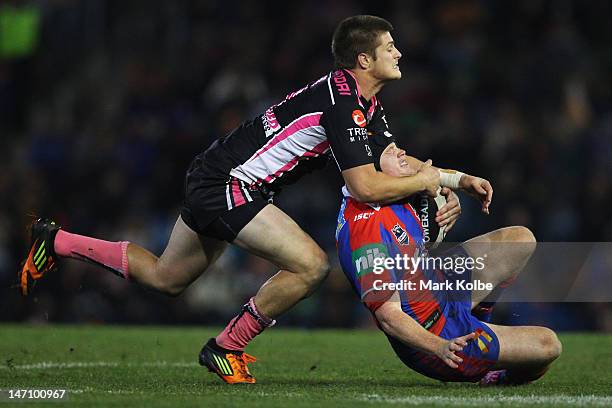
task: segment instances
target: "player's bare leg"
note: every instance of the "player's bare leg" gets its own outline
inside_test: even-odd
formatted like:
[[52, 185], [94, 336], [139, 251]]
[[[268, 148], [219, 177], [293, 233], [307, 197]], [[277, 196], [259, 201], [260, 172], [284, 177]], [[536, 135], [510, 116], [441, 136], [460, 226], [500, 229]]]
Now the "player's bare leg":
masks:
[[[46, 267], [47, 263], [54, 264], [57, 257], [70, 258], [95, 264], [113, 272], [117, 275], [169, 295], [176, 296], [205, 271], [208, 266], [216, 260], [226, 246], [224, 242], [200, 236], [189, 228], [179, 216], [173, 230], [168, 244], [161, 257], [157, 257], [147, 250], [135, 244], [124, 241], [120, 242], [111, 242], [71, 233], [61, 229], [49, 220], [36, 220], [33, 225], [33, 244], [22, 273], [30, 274], [34, 279], [38, 279], [46, 272], [54, 268]], [[22, 292], [27, 295], [29, 282], [22, 277]], [[39, 271], [43, 273], [31, 274], [29, 270]]]
[[[523, 384], [540, 378], [548, 369], [551, 363], [560, 355], [562, 347], [555, 333], [548, 328], [533, 326], [521, 326], [513, 327], [488, 324], [500, 340], [500, 354], [494, 371], [489, 372], [482, 380], [480, 384]], [[472, 257], [487, 255], [484, 270], [473, 269], [472, 279], [493, 283], [494, 287], [492, 291], [472, 291], [472, 302], [473, 314], [484, 305], [492, 305], [506, 285], [514, 280], [527, 263], [536, 247], [536, 240], [530, 230], [524, 227], [507, 227], [473, 238], [462, 245]], [[490, 316], [490, 307], [485, 306], [482, 310], [477, 311], [484, 316]]]
[[259, 291], [244, 307], [241, 313], [233, 319], [216, 339], [218, 345], [228, 350], [242, 351], [251, 340], [268, 326], [274, 324], [276, 318], [313, 292], [329, 273], [329, 263], [325, 252], [285, 213], [273, 205], [267, 205], [242, 229], [233, 243], [244, 249], [273, 263], [281, 270], [263, 284]]
[[[289, 216], [273, 205], [268, 205], [243, 228], [233, 243], [256, 255], [263, 257], [278, 266], [281, 270], [266, 282], [262, 286], [254, 298], [255, 307], [263, 315], [271, 319], [277, 317], [313, 292], [329, 273], [329, 263], [325, 253]], [[220, 241], [200, 236], [189, 228], [179, 216], [167, 247], [159, 259], [148, 251], [134, 244], [129, 244], [127, 252], [129, 260], [129, 278], [168, 294], [178, 295], [210, 265], [220, 255], [226, 244]]]
[[245, 304], [240, 313], [230, 321], [223, 331], [215, 338], [209, 340], [200, 353], [200, 363], [206, 366], [227, 383], [255, 383], [255, 379], [248, 370], [247, 363], [256, 361], [254, 357], [243, 352], [246, 345], [266, 328], [274, 324], [277, 317], [313, 292], [329, 273], [329, 264], [325, 253], [290, 217], [273, 205], [267, 205], [242, 229], [233, 243], [276, 264], [281, 270], [262, 285], [258, 293]]
[[523, 384], [540, 378], [549, 368], [553, 361], [559, 357], [562, 351], [562, 346], [556, 334], [548, 328], [535, 326], [519, 326], [513, 327], [496, 325], [488, 323], [489, 327], [494, 331], [498, 338], [500, 346], [500, 350], [498, 360], [495, 366], [496, 370], [503, 370], [504, 379], [497, 379], [496, 383], [510, 384]]
[[493, 291], [483, 290], [472, 292], [472, 309], [492, 294], [498, 295], [498, 291], [514, 280], [526, 264], [536, 247], [536, 241], [532, 232], [527, 228], [520, 226], [513, 226], [499, 229], [471, 239], [461, 245], [473, 258], [486, 256], [484, 269], [480, 270], [474, 268], [472, 272], [472, 281], [478, 280], [483, 282], [492, 283], [494, 287]]
[[268, 205], [239, 233], [234, 243], [243, 248], [270, 261], [280, 268], [279, 272], [263, 284], [254, 299], [256, 306], [262, 313], [271, 318], [276, 318], [313, 292], [329, 273], [329, 263], [325, 252], [292, 219], [276, 206]]
[[146, 286], [171, 296], [178, 296], [210, 266], [220, 256], [227, 245], [225, 242], [199, 235], [186, 225], [179, 215], [165, 249], [159, 258], [147, 250], [137, 245], [130, 243], [127, 249], [129, 264], [129, 278]]

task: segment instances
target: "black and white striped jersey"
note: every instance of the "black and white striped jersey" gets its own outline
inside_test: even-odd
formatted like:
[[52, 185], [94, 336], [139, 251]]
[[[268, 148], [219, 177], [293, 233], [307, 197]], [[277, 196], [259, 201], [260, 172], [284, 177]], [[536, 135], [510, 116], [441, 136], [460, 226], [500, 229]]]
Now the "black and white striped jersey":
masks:
[[395, 139], [389, 130], [382, 106], [375, 96], [369, 102], [362, 96], [359, 86], [351, 71], [339, 68], [287, 96], [283, 101], [269, 108], [260, 116], [245, 122], [228, 135], [217, 140], [200, 156], [206, 167], [209, 176], [252, 188], [263, 188], [275, 191], [294, 182], [306, 173], [325, 165], [331, 155], [334, 159], [339, 169], [344, 170], [373, 162], [377, 167], [381, 151]]

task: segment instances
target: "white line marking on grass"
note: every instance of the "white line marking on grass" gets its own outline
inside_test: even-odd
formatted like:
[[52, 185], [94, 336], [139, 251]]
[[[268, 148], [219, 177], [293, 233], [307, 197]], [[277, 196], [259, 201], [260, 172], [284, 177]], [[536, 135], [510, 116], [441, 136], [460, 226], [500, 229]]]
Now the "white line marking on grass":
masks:
[[362, 395], [358, 400], [367, 402], [378, 403], [384, 403], [414, 405], [426, 404], [444, 406], [491, 406], [492, 404], [508, 406], [518, 404], [543, 405], [598, 406], [612, 406], [612, 397], [605, 396], [585, 395], [574, 396], [568, 395], [542, 395], [516, 396], [500, 395], [473, 397], [461, 397], [427, 396], [417, 395], [401, 397], [387, 397], [376, 394]]
[[83, 368], [94, 368], [107, 367], [111, 368], [120, 367], [170, 367], [189, 368], [199, 366], [195, 363], [185, 362], [170, 362], [162, 361], [137, 363], [123, 362], [97, 361], [99, 362], [43, 362], [27, 364], [4, 365], [0, 367], [0, 369], [8, 370], [9, 369], [29, 370], [46, 369], [60, 369]]

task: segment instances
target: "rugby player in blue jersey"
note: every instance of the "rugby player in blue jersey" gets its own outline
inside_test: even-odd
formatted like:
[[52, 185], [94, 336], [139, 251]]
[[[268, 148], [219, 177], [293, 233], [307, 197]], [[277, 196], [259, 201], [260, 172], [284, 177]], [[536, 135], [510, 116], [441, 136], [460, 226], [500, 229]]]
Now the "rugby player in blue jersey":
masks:
[[[526, 227], [502, 228], [474, 238], [452, 249], [430, 257], [424, 241], [424, 231], [421, 220], [410, 200], [400, 200], [384, 205], [361, 202], [353, 197], [349, 189], [344, 189], [344, 197], [339, 216], [336, 236], [338, 252], [342, 268], [353, 288], [373, 315], [379, 328], [386, 334], [394, 351], [407, 366], [429, 377], [445, 381], [478, 381], [483, 385], [528, 383], [542, 376], [561, 352], [561, 344], [553, 330], [534, 326], [513, 327], [490, 324], [491, 309], [500, 292], [515, 279], [535, 249], [535, 237]], [[420, 168], [432, 164], [420, 162], [392, 144], [381, 154], [381, 167], [386, 173], [398, 176], [415, 174]], [[442, 172], [441, 184], [471, 191], [470, 176], [457, 172]], [[442, 225], [457, 216], [438, 215], [437, 219]], [[489, 182], [482, 181], [479, 185], [490, 191]], [[489, 201], [485, 199], [482, 210], [487, 213]], [[471, 290], [470, 284], [484, 285], [477, 290]], [[410, 264], [404, 260], [423, 261]], [[468, 268], [466, 259], [472, 260]]]

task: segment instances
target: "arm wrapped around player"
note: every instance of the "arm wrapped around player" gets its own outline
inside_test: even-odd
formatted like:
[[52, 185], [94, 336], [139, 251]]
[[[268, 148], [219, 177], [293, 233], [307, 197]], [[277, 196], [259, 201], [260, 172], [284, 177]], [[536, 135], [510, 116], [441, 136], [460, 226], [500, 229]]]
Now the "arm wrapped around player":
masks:
[[[489, 213], [489, 207], [492, 201], [493, 189], [489, 181], [485, 179], [467, 174], [454, 170], [438, 168], [440, 179], [440, 186], [449, 188], [453, 190], [462, 190], [478, 199], [482, 204], [482, 211], [487, 214]], [[404, 150], [391, 143], [387, 147], [382, 153], [380, 159], [380, 166], [384, 173], [398, 177], [415, 175], [423, 169], [427, 164], [431, 165], [430, 161], [423, 162], [411, 156], [407, 156]]]
[[[381, 154], [380, 161], [380, 167], [384, 173], [396, 177], [413, 176], [423, 169], [429, 161], [425, 163], [411, 156], [407, 156], [405, 150], [401, 149], [393, 142], [388, 145]], [[461, 207], [457, 194], [448, 187], [443, 187], [439, 190], [439, 194], [443, 197], [441, 207], [437, 208], [435, 215], [435, 220], [438, 224], [440, 228], [444, 227], [444, 234], [448, 233], [455, 224], [461, 212]]]

